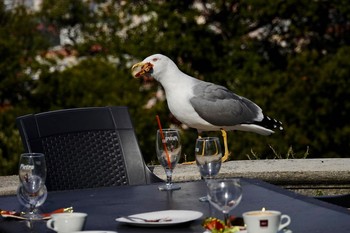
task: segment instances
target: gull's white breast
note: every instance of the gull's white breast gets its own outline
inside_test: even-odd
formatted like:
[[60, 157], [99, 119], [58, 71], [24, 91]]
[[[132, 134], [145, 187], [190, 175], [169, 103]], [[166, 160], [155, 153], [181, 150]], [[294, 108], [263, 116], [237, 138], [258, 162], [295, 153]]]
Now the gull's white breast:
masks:
[[210, 130], [218, 127], [215, 127], [206, 121], [201, 118], [197, 113], [190, 102], [190, 99], [194, 96], [192, 88], [196, 80], [192, 78], [185, 78], [180, 81], [168, 83], [163, 86], [165, 90], [167, 99], [168, 107], [171, 112], [175, 117], [178, 120], [183, 123], [192, 128]]

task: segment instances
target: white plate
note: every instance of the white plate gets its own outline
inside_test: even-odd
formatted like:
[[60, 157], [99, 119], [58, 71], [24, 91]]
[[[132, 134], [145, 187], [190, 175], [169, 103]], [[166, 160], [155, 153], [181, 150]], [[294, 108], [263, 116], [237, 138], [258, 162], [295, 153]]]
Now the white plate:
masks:
[[[292, 231], [288, 229], [284, 230], [283, 230], [276, 232], [279, 233], [292, 233]], [[238, 232], [236, 233], [247, 233], [247, 231], [246, 230], [242, 230]]]
[[171, 226], [172, 225], [184, 223], [195, 220], [199, 218], [203, 215], [202, 213], [197, 211], [183, 210], [166, 210], [164, 211], [149, 212], [145, 213], [138, 214], [127, 216], [130, 217], [137, 217], [149, 220], [162, 219], [166, 218], [167, 220], [168, 221], [152, 222], [146, 222], [142, 220], [134, 219], [132, 220], [127, 218], [121, 217], [122, 218], [118, 218], [115, 220], [122, 223], [126, 223], [131, 225], [149, 227]]
[[89, 231], [84, 231], [70, 232], [73, 233], [118, 233], [115, 231], [100, 231], [102, 230], [95, 231], [87, 230]]

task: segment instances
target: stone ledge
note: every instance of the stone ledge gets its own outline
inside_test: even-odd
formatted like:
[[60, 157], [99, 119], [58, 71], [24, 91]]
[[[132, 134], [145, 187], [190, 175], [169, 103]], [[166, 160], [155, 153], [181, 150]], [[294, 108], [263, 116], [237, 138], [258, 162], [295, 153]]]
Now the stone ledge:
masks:
[[[343, 159], [303, 159], [273, 160], [255, 160], [231, 161], [223, 163], [220, 173], [218, 177], [234, 177], [257, 178], [283, 187], [300, 193], [313, 196], [318, 195], [325, 195], [350, 193], [350, 159], [345, 158]], [[174, 170], [173, 179], [176, 182], [181, 182], [200, 179], [199, 171], [195, 164], [189, 165], [178, 164]], [[0, 195], [15, 195], [18, 184], [18, 175], [12, 176], [0, 176]], [[165, 180], [164, 169], [160, 166], [155, 166], [154, 173]]]
[[18, 175], [15, 175], [11, 176], [0, 176], [0, 196], [3, 195], [11, 195], [16, 194], [17, 186], [18, 188], [19, 180]]
[[[223, 163], [218, 177], [234, 177], [257, 178], [283, 187], [301, 193], [312, 196], [319, 195], [328, 195], [335, 194], [350, 193], [350, 159], [302, 159], [272, 160], [255, 160], [231, 161]], [[174, 169], [173, 180], [179, 182], [189, 180], [199, 180], [200, 176], [196, 165], [184, 165], [180, 164]], [[156, 166], [153, 173], [164, 179], [166, 178], [162, 167]]]
[[[238, 177], [257, 178], [271, 182], [275, 184], [288, 182], [290, 184], [303, 184], [308, 183], [312, 184], [321, 182], [332, 183], [342, 183], [350, 181], [350, 159], [289, 159], [285, 160], [251, 160], [231, 161], [223, 163], [219, 175], [221, 177]], [[180, 164], [174, 169], [173, 180], [178, 181], [194, 180], [201, 179], [198, 170], [195, 164], [191, 165], [186, 165]], [[163, 168], [159, 166], [155, 166], [154, 173], [163, 178], [165, 177]]]

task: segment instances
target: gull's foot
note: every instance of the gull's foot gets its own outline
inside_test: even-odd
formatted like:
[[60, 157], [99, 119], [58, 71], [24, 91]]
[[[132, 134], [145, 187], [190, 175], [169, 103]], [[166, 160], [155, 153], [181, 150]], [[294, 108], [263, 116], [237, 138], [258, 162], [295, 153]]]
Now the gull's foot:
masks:
[[192, 165], [196, 163], [196, 161], [185, 161], [187, 162], [183, 162], [182, 165]]
[[222, 162], [224, 162], [228, 161], [229, 157], [230, 157], [231, 153], [227, 152], [225, 152], [224, 156], [222, 158]]

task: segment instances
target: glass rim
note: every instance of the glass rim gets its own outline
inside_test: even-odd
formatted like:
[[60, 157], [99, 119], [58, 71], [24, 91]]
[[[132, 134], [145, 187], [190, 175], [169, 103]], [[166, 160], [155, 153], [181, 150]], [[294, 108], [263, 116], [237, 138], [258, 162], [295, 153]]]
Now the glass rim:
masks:
[[[176, 128], [166, 128], [162, 129], [162, 132], [170, 132], [174, 131], [179, 132], [180, 130]], [[157, 132], [160, 132], [160, 129], [157, 129]]]
[[209, 179], [208, 182], [209, 184], [209, 182], [212, 183], [229, 182], [236, 182], [241, 183], [241, 179], [239, 178], [230, 178], [226, 177], [228, 178], [222, 177], [224, 178], [219, 178]]
[[22, 153], [21, 156], [32, 157], [39, 157], [46, 156], [42, 153], [36, 152], [30, 152], [26, 153]]
[[198, 140], [204, 140], [202, 141], [207, 140], [213, 139], [221, 141], [220, 140], [220, 138], [215, 136], [209, 136], [207, 137], [202, 137], [195, 139]]

